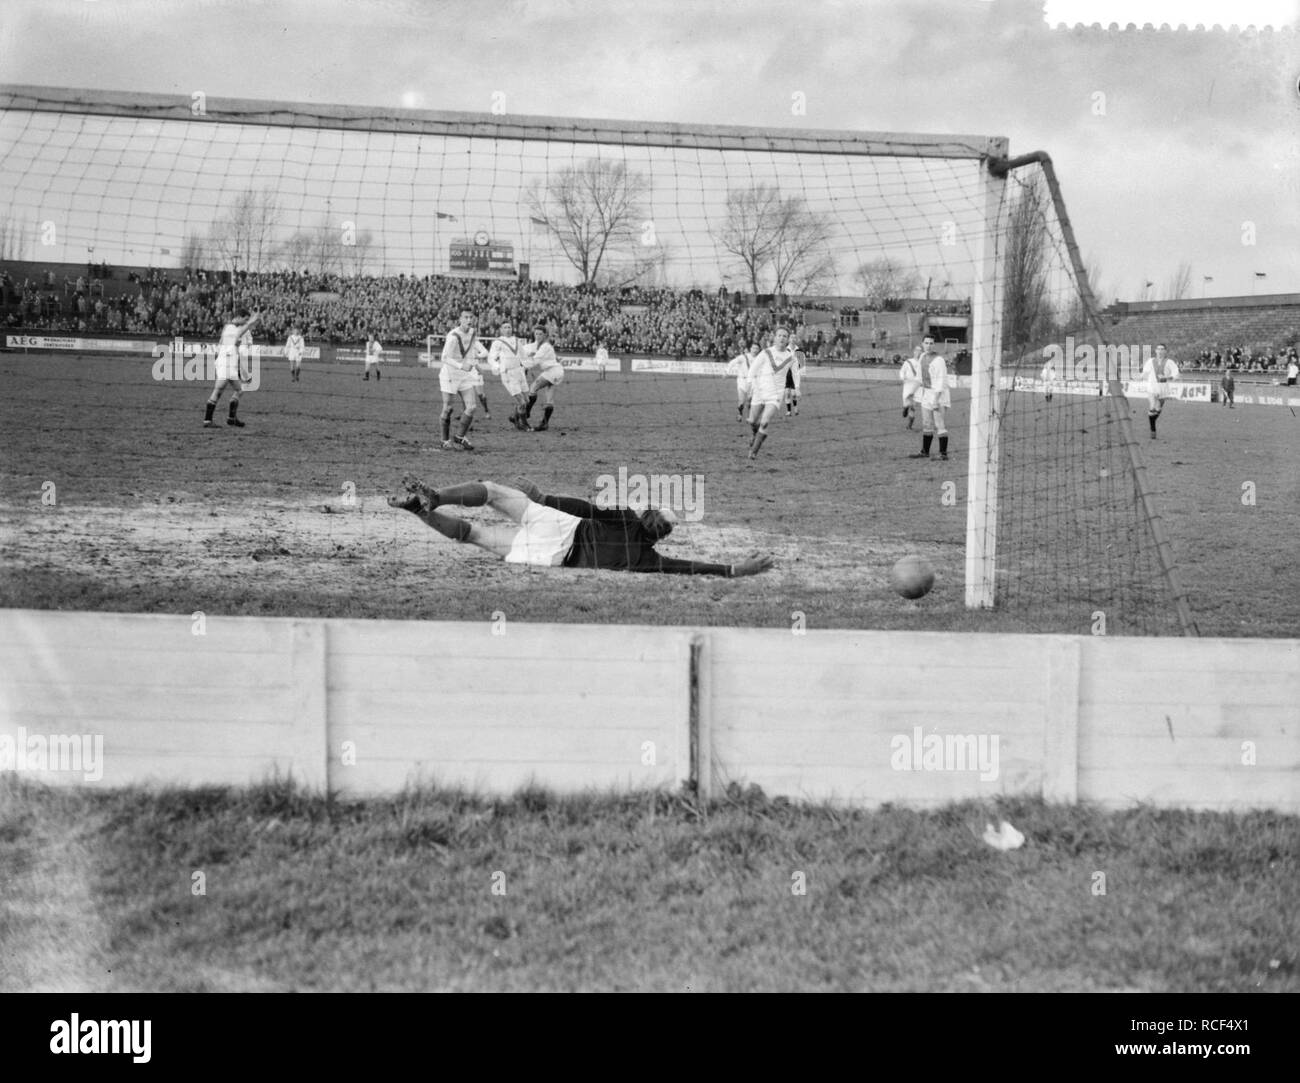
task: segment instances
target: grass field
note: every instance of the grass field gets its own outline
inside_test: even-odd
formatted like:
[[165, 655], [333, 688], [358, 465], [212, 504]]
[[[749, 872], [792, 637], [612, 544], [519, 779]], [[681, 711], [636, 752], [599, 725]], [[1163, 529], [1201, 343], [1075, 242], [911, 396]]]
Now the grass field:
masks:
[[867, 814], [796, 807], [742, 792], [706, 812], [683, 796], [556, 797], [534, 790], [497, 802], [425, 791], [368, 803], [327, 802], [275, 784], [248, 791], [68, 792], [2, 782], [0, 791], [0, 991], [642, 990], [1300, 992], [1296, 883], [1300, 873], [1300, 829], [1295, 818], [1263, 813], [1235, 816], [1138, 809], [1115, 813], [1010, 800], [997, 809], [1027, 836], [1024, 848], [1001, 854], [976, 838], [993, 810], [967, 804], [929, 813], [887, 808]]
[[[364, 803], [324, 799], [275, 783], [244, 791], [46, 790], [0, 775], [0, 990], [612, 990], [1297, 991], [1299, 820], [1269, 813], [1109, 812], [1015, 800], [929, 812], [795, 807], [748, 790], [702, 809], [689, 794], [559, 797], [534, 789], [504, 800], [424, 791]], [[895, 381], [809, 381], [799, 417], [778, 420], [758, 462], [746, 460], [747, 427], [736, 423], [733, 382], [697, 377], [572, 377], [561, 389], [552, 432], [522, 435], [506, 425], [499, 389], [472, 456], [436, 450], [437, 382], [428, 370], [392, 369], [381, 383], [361, 384], [356, 370], [309, 368], [301, 385], [270, 365], [242, 408], [246, 430], [200, 428], [207, 383], [157, 383], [143, 360], [0, 355], [8, 395], [0, 404], [3, 607], [488, 621], [497, 610], [516, 620], [788, 627], [796, 611], [814, 628], [1088, 632], [1092, 584], [1009, 611], [970, 613], [962, 603], [966, 398], [956, 394], [951, 462], [910, 460], [920, 437], [902, 429]], [[1203, 635], [1293, 636], [1300, 625], [1300, 568], [1292, 552], [1300, 515], [1296, 420], [1287, 409], [1219, 407], [1174, 405], [1144, 455]], [[548, 490], [589, 496], [621, 467], [630, 474], [693, 475], [703, 499], [663, 551], [720, 560], [761, 549], [778, 558], [774, 572], [743, 581], [516, 568], [442, 538], [384, 501], [408, 469], [434, 482], [528, 475]], [[1068, 494], [1072, 414], [1026, 400], [1006, 424], [1050, 436], [1042, 470]], [[901, 601], [886, 584], [894, 559], [923, 552], [939, 569], [937, 589], [917, 603]], [[1066, 515], [1040, 520], [1034, 545], [1113, 547]], [[1024, 849], [1000, 854], [979, 840], [985, 821], [1002, 815], [1027, 836]], [[1034, 445], [1021, 442], [1018, 461], [1033, 464]]]
[[[1014, 611], [970, 612], [963, 605], [966, 394], [958, 391], [950, 419], [953, 460], [917, 462], [919, 435], [902, 429], [896, 381], [808, 380], [799, 418], [778, 419], [757, 463], [746, 460], [747, 427], [736, 422], [733, 381], [703, 377], [570, 374], [549, 433], [521, 434], [507, 425], [504, 393], [491, 386], [494, 419], [477, 424], [473, 456], [436, 449], [438, 397], [434, 372], [394, 367], [378, 385], [341, 366], [310, 368], [298, 385], [274, 362], [263, 366], [261, 389], [243, 396], [244, 430], [200, 428], [206, 382], [155, 382], [147, 359], [8, 354], [0, 357], [8, 394], [0, 404], [0, 438], [6, 466], [0, 498], [4, 606], [125, 611], [485, 620], [498, 610], [520, 620], [785, 626], [801, 611], [808, 627], [1089, 632], [1097, 585], [1081, 584], [1070, 597], [1032, 597]], [[1291, 636], [1300, 628], [1300, 566], [1292, 551], [1300, 519], [1300, 472], [1295, 467], [1300, 424], [1288, 409], [1173, 404], [1165, 413], [1159, 442], [1142, 442], [1151, 478], [1202, 635]], [[435, 482], [528, 475], [549, 491], [592, 496], [601, 477], [623, 468], [630, 474], [691, 476], [701, 483], [699, 513], [662, 546], [665, 553], [726, 560], [756, 549], [774, 554], [778, 567], [762, 577], [734, 582], [506, 566], [469, 547], [457, 547], [384, 503], [406, 470]], [[936, 589], [920, 602], [903, 602], [886, 585], [889, 566], [909, 551], [923, 553], [939, 571]], [[1078, 547], [1098, 541], [1062, 522], [1049, 546]], [[1057, 442], [1043, 466], [1068, 477], [1071, 445]], [[1144, 408], [1138, 403], [1134, 429], [1144, 436]], [[1249, 483], [1255, 504], [1242, 503]]]

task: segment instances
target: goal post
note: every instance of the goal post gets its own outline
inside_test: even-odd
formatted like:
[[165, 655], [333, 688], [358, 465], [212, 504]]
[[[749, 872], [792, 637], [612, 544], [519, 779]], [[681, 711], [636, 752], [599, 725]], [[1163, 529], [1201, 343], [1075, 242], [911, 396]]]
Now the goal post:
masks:
[[[709, 426], [677, 431], [669, 448], [652, 418], [723, 418], [729, 443], [744, 435], [731, 385], [701, 379], [782, 324], [798, 328], [810, 394], [799, 422], [766, 446], [763, 459], [799, 473], [810, 511], [832, 519], [819, 535], [772, 527], [771, 540], [834, 563], [844, 589], [882, 590], [892, 560], [917, 552], [938, 563], [943, 582], [962, 582], [965, 608], [1010, 612], [1030, 630], [1083, 631], [1099, 610], [1113, 631], [1145, 633], [1194, 629], [1121, 394], [1105, 403], [1096, 372], [1054, 397], [1038, 378], [1044, 356], [1073, 334], [1101, 345], [1103, 336], [1056, 180], [1044, 155], [1011, 160], [1007, 138], [987, 135], [813, 130], [483, 114], [217, 98], [196, 90], [172, 96], [0, 84], [0, 214], [38, 242], [21, 259], [73, 268], [101, 261], [149, 270], [136, 295], [19, 310], [36, 330], [210, 337], [221, 306], [260, 308], [259, 333], [275, 343], [296, 320], [313, 341], [339, 343], [372, 329], [386, 346], [423, 348], [430, 368], [462, 305], [484, 324], [547, 322], [558, 353], [591, 356], [600, 344], [623, 360], [631, 403], [608, 404], [577, 368], [559, 409], [614, 410], [618, 460], [648, 469], [669, 459], [682, 472], [722, 440]], [[952, 424], [929, 465], [909, 464], [932, 447], [901, 400], [899, 372], [924, 333], [945, 344], [953, 386]], [[591, 486], [596, 467], [569, 461], [573, 490]], [[761, 522], [765, 500], [728, 473]], [[1032, 175], [1046, 176], [1047, 197], [1034, 195]]]
[[992, 608], [996, 601], [997, 521], [998, 503], [1001, 360], [1000, 316], [998, 312], [1001, 222], [1005, 214], [1005, 179], [992, 166], [1006, 157], [1006, 144], [999, 154], [981, 160], [977, 166], [986, 226], [978, 240], [971, 312], [972, 363], [968, 463], [967, 520], [965, 556], [965, 601], [967, 608]]

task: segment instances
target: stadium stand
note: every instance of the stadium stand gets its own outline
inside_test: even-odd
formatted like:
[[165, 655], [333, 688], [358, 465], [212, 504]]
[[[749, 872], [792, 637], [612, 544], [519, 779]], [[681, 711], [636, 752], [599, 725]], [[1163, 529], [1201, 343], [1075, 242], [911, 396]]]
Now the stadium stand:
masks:
[[[358, 277], [287, 272], [226, 272], [9, 261], [0, 266], [0, 319], [8, 329], [202, 336], [216, 335], [229, 309], [248, 308], [263, 312], [261, 335], [270, 340], [283, 339], [292, 323], [299, 322], [309, 343], [361, 343], [372, 330], [389, 345], [417, 345], [455, 323], [463, 306], [471, 308], [485, 329], [508, 317], [521, 327], [544, 321], [565, 350], [590, 351], [602, 340], [613, 353], [643, 352], [665, 356], [727, 358], [781, 322], [794, 323], [810, 359], [891, 364], [933, 329], [966, 323], [970, 305], [954, 301], [906, 300], [892, 311], [872, 312], [843, 297], [790, 299], [734, 292], [632, 287], [605, 291], [537, 281], [504, 281], [445, 276]], [[1300, 341], [1300, 294], [1169, 302], [1118, 303], [1105, 311], [1109, 341], [1132, 344], [1167, 343], [1171, 355], [1191, 369], [1219, 370], [1228, 357], [1243, 371], [1278, 375]], [[940, 330], [939, 341], [961, 344]]]
[[1300, 295], [1290, 294], [1258, 297], [1235, 297], [1161, 302], [1119, 303], [1106, 310], [1108, 339], [1118, 343], [1151, 345], [1162, 341], [1181, 366], [1193, 370], [1218, 371], [1230, 355], [1236, 366], [1246, 371], [1275, 375], [1285, 370], [1287, 357], [1300, 345]]

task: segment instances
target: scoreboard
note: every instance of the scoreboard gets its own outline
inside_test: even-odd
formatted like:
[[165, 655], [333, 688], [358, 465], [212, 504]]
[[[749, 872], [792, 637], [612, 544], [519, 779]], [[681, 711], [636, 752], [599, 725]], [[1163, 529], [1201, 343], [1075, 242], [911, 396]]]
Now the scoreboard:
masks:
[[481, 231], [472, 237], [452, 238], [449, 248], [449, 266], [451, 271], [489, 275], [515, 274], [513, 243], [494, 240], [485, 232]]

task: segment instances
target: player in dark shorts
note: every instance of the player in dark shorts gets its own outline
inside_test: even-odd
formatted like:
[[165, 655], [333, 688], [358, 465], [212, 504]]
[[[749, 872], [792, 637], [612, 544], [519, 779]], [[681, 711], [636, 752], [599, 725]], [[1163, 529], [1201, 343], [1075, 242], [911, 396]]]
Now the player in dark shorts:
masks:
[[[536, 485], [522, 478], [517, 489], [488, 481], [463, 483], [436, 490], [408, 474], [403, 483], [409, 495], [389, 497], [389, 505], [412, 512], [429, 526], [455, 541], [473, 543], [510, 563], [642, 572], [739, 577], [757, 574], [772, 567], [772, 557], [756, 553], [735, 564], [680, 559], [659, 554], [653, 547], [671, 532], [677, 516], [669, 509], [649, 509], [639, 513], [627, 508], [602, 508], [580, 498], [542, 494]], [[475, 524], [439, 509], [445, 506], [478, 507], [488, 505], [513, 521], [509, 524]]]
[[799, 411], [799, 394], [802, 371], [805, 361], [804, 354], [795, 347], [795, 362], [786, 372], [783, 398], [787, 417], [797, 415]]

